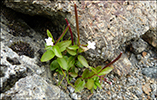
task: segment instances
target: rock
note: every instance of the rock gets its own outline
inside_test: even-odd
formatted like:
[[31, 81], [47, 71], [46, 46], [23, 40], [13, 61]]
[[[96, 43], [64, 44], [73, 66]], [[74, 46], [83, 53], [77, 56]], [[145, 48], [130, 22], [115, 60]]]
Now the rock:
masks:
[[[132, 65], [132, 64], [128, 59], [128, 57], [124, 54], [123, 53], [121, 57], [117, 62], [113, 63], [114, 68], [114, 72], [118, 74], [120, 76], [125, 75], [129, 73], [129, 70]], [[119, 53], [115, 53], [114, 58], [115, 56], [114, 60], [118, 55], [117, 54]], [[117, 50], [116, 52], [120, 51], [121, 50]], [[110, 58], [110, 60], [111, 60], [111, 59]]]
[[132, 47], [130, 48], [132, 48], [132, 52], [136, 54], [138, 54], [145, 50], [146, 49], [148, 44], [144, 41], [141, 39], [139, 39], [131, 43]]
[[142, 89], [144, 92], [145, 93], [148, 95], [150, 94], [148, 93], [152, 91], [151, 90], [149, 84], [146, 84], [142, 86]]
[[147, 54], [147, 52], [142, 52], [142, 56], [145, 57]]
[[[108, 59], [112, 60], [114, 55], [118, 55], [115, 51], [119, 49], [119, 46], [125, 42], [130, 40], [133, 38], [138, 38], [147, 31], [149, 30], [149, 27], [156, 27], [155, 23], [157, 19], [156, 18], [156, 5], [155, 1], [78, 1], [48, 1], [50, 0], [43, 1], [33, 0], [32, 2], [28, 2], [27, 0], [24, 2], [8, 2], [8, 0], [5, 0], [4, 4], [8, 7], [20, 12], [31, 15], [41, 15], [50, 18], [54, 20], [54, 19], [59, 21], [59, 23], [64, 22], [65, 17], [70, 21], [72, 30], [76, 36], [75, 15], [73, 6], [75, 2], [77, 5], [79, 17], [80, 35], [81, 43], [87, 43], [88, 41], [92, 41], [96, 42], [96, 50], [91, 52], [91, 50], [87, 51], [86, 55], [90, 56], [88, 57], [90, 61], [98, 62], [102, 62]], [[125, 62], [122, 66], [126, 67]], [[103, 51], [101, 50], [105, 50], [105, 52]]]
[[157, 78], [157, 67], [152, 67], [154, 68], [143, 68], [142, 70], [142, 74], [146, 75], [147, 77], [156, 78]]
[[136, 57], [138, 61], [139, 59], [139, 61], [143, 59], [142, 55], [140, 54], [139, 53]]
[[156, 28], [152, 28], [143, 35], [141, 37], [150, 44], [154, 47], [157, 48], [157, 32]]
[[61, 92], [60, 88], [51, 84], [47, 83], [47, 80], [43, 78], [36, 74], [32, 75], [34, 76], [28, 76], [24, 78], [22, 78], [18, 81], [16, 83], [14, 87], [9, 90], [4, 93], [6, 94], [2, 94], [2, 99], [8, 97], [10, 97], [15, 100], [24, 99], [47, 99], [45, 100], [49, 99], [69, 99], [67, 100], [71, 99], [63, 92], [65, 94], [62, 94], [62, 98], [61, 98], [60, 93]]
[[78, 98], [76, 93], [72, 93], [71, 96], [72, 99], [77, 100]]
[[68, 88], [71, 94], [72, 93], [76, 90], [72, 87], [70, 86], [68, 86], [68, 87]]
[[15, 84], [15, 82], [21, 78], [26, 76], [26, 71], [28, 68], [23, 66], [18, 60], [17, 57], [18, 59], [18, 55], [9, 48], [7, 46], [6, 48], [3, 42], [1, 42], [1, 63], [0, 68], [1, 66], [1, 71], [3, 74], [0, 79], [1, 79], [0, 88], [1, 86], [1, 91], [2, 93], [6, 91]]
[[135, 88], [134, 90], [135, 94], [139, 97], [141, 96], [143, 92], [142, 89], [138, 88]]
[[17, 100], [26, 99], [52, 99], [50, 98], [59, 99], [70, 99], [70, 97], [66, 94], [58, 87], [53, 85], [51, 73], [49, 67], [49, 62], [43, 63], [40, 62], [41, 55], [43, 54], [44, 50], [44, 43], [45, 45], [44, 37], [43, 35], [38, 33], [40, 31], [36, 31], [29, 26], [22, 18], [17, 16], [20, 13], [17, 13], [10, 9], [6, 8], [2, 6], [1, 21], [0, 23], [1, 27], [0, 39], [1, 43], [1, 49], [0, 78], [1, 82], [0, 83], [1, 92], [0, 99], [13, 99]]

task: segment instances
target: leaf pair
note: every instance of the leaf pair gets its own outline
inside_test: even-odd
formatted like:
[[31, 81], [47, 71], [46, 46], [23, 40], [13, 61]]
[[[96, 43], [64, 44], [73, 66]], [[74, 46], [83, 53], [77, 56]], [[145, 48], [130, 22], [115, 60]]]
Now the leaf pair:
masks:
[[75, 82], [75, 92], [79, 92], [83, 90], [85, 85], [85, 80], [81, 80], [81, 78], [78, 78]]
[[41, 62], [45, 62], [51, 60], [55, 55], [60, 58], [62, 58], [63, 57], [59, 48], [57, 45], [53, 45], [55, 46], [51, 47], [51, 49], [49, 49], [43, 54], [41, 58]]
[[58, 58], [55, 60], [51, 62], [50, 67], [51, 71], [56, 70], [54, 69], [59, 68], [59, 66], [65, 70], [67, 71], [72, 67], [74, 66], [75, 62], [75, 60], [73, 56], [69, 57], [69, 58], [66, 56], [65, 56], [61, 58]]
[[77, 53], [77, 49], [80, 48], [76, 45], [71, 46], [67, 47], [67, 49], [66, 49], [69, 54], [73, 56], [75, 56]]

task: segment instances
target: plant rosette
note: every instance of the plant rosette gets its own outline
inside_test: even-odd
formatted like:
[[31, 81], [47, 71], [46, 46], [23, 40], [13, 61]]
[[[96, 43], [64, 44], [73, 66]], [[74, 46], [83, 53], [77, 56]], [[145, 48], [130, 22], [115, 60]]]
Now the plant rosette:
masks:
[[[76, 4], [74, 4], [75, 10], [76, 22], [78, 38], [78, 43], [74, 43], [73, 36], [70, 26], [67, 19], [65, 19], [67, 23], [67, 27], [64, 30], [60, 37], [55, 41], [50, 31], [48, 30], [47, 29], [47, 34], [48, 38], [44, 40], [46, 41], [45, 45], [45, 49], [46, 51], [42, 56], [40, 60], [42, 61], [40, 62], [46, 62], [52, 60], [52, 61], [50, 64], [50, 70], [53, 71], [57, 72], [58, 74], [63, 76], [63, 78], [59, 80], [58, 85], [60, 85], [65, 78], [68, 83], [68, 84], [75, 88], [75, 92], [80, 92], [85, 88], [89, 89], [92, 92], [99, 87], [100, 88], [101, 88], [102, 80], [103, 80], [108, 83], [111, 84], [111, 82], [108, 82], [103, 76], [109, 73], [113, 70], [113, 67], [108, 67], [115, 62], [121, 57], [122, 53], [114, 60], [105, 66], [98, 66], [95, 68], [90, 66], [84, 56], [81, 55], [81, 53], [91, 49], [95, 50], [96, 46], [95, 47], [96, 44], [97, 43], [88, 41], [88, 45], [80, 44], [79, 33], [78, 20], [77, 13]], [[71, 35], [71, 39], [65, 40], [61, 40], [69, 29]], [[81, 68], [85, 68], [85, 70], [84, 71], [80, 70], [82, 71], [82, 75], [79, 75], [79, 70], [77, 70]], [[76, 80], [73, 84], [71, 81], [74, 77]]]

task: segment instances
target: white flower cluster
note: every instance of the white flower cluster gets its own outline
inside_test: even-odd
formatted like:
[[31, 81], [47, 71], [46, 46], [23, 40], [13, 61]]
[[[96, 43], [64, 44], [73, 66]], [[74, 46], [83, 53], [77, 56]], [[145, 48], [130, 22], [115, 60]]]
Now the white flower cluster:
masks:
[[95, 42], [92, 42], [88, 41], [88, 45], [87, 48], [90, 49], [94, 49], [94, 51], [96, 47], [95, 46]]
[[45, 39], [47, 47], [48, 46], [53, 46], [52, 38], [48, 37], [48, 39]]

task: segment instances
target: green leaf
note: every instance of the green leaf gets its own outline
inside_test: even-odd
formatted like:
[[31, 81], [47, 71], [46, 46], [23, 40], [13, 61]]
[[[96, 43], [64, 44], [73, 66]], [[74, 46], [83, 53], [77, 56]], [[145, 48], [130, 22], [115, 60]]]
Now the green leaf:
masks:
[[95, 68], [97, 71], [98, 73], [102, 68], [102, 66], [98, 66]]
[[77, 54], [76, 51], [77, 50], [71, 50], [67, 48], [68, 49], [66, 49], [69, 54], [75, 56]]
[[62, 53], [65, 49], [66, 50], [67, 47], [71, 44], [71, 40], [65, 40], [67, 41], [63, 41], [56, 44], [59, 48]]
[[98, 81], [99, 82], [95, 82], [95, 86], [96, 84], [101, 90], [102, 88], [100, 82]]
[[82, 75], [82, 78], [87, 78], [88, 77], [90, 72], [89, 71], [88, 69], [85, 69]]
[[55, 42], [53, 37], [50, 31], [47, 29], [47, 36], [52, 38], [52, 42], [54, 43]]
[[88, 67], [96, 74], [97, 74], [97, 70], [94, 68], [90, 66]]
[[90, 90], [92, 94], [94, 92], [94, 88], [93, 88]]
[[75, 57], [71, 56], [72, 57], [69, 57], [67, 61], [68, 65], [68, 71], [73, 65], [74, 67], [75, 61]]
[[76, 87], [75, 88], [75, 92], [79, 92], [83, 90], [85, 84], [85, 80], [81, 81], [81, 80], [75, 85]]
[[50, 70], [53, 71], [57, 68], [59, 68], [59, 64], [58, 64], [57, 60], [55, 60], [51, 62], [50, 66]]
[[111, 67], [107, 67], [101, 71], [98, 75], [101, 76], [107, 74], [113, 70], [113, 68]]
[[[89, 77], [93, 76], [92, 78], [98, 77], [96, 75], [94, 75], [95, 73], [91, 71], [88, 76]], [[94, 75], [94, 76], [93, 76]]]
[[89, 67], [89, 66], [86, 59], [81, 55], [78, 55], [78, 59], [83, 66], [88, 67]]
[[75, 82], [74, 84], [75, 86], [79, 84], [81, 82], [81, 78], [78, 78]]
[[40, 60], [42, 61], [40, 62], [45, 62], [51, 60], [55, 55], [53, 51], [51, 50], [47, 50], [42, 56]]
[[98, 77], [94, 78], [94, 81], [99, 81], [99, 77], [97, 76]]
[[77, 60], [75, 64], [76, 64], [77, 67], [83, 68], [84, 66]]
[[79, 71], [76, 67], [74, 70], [75, 73], [78, 73]]
[[76, 76], [77, 78], [78, 74], [73, 72], [70, 72], [70, 75], [75, 78]]
[[61, 67], [62, 68], [67, 71], [68, 70], [68, 66], [67, 62], [65, 58], [57, 58], [57, 60], [59, 64]]
[[45, 46], [45, 50], [52, 50], [52, 46]]
[[94, 89], [97, 89], [97, 85], [95, 83], [94, 85]]
[[63, 75], [63, 73], [60, 67], [55, 71], [61, 75]]
[[57, 57], [62, 58], [63, 57], [60, 50], [58, 46], [54, 45], [52, 48], [53, 51]]
[[79, 47], [76, 45], [71, 46], [67, 47], [69, 50], [77, 50]]
[[92, 79], [88, 79], [87, 82], [87, 87], [89, 90], [93, 88], [92, 87], [94, 86], [94, 80]]
[[83, 46], [80, 46], [79, 50], [77, 51], [80, 53], [84, 52], [88, 50], [88, 48]]

